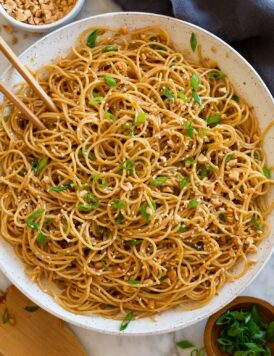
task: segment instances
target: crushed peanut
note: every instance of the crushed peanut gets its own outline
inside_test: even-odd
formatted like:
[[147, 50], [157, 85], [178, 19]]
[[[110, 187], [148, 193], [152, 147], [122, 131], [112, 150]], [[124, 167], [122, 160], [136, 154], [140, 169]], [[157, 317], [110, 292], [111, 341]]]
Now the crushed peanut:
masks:
[[15, 18], [16, 20], [33, 25], [44, 25], [52, 23], [64, 17], [68, 13], [70, 12], [75, 5], [77, 0], [0, 0], [0, 2], [9, 15]]

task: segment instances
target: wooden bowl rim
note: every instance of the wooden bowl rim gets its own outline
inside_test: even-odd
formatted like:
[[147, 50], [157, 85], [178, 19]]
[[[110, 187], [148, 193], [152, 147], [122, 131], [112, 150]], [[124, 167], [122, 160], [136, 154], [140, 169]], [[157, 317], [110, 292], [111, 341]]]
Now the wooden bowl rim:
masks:
[[234, 300], [218, 311], [211, 316], [208, 320], [205, 327], [204, 334], [204, 344], [206, 351], [209, 356], [216, 356], [215, 352], [214, 351], [212, 340], [212, 331], [215, 326], [216, 321], [223, 313], [232, 308], [233, 308], [238, 305], [247, 303], [250, 304], [254, 304], [262, 306], [266, 308], [272, 316], [274, 319], [274, 306], [270, 303], [262, 299], [254, 297], [246, 296], [240, 296], [234, 299]]

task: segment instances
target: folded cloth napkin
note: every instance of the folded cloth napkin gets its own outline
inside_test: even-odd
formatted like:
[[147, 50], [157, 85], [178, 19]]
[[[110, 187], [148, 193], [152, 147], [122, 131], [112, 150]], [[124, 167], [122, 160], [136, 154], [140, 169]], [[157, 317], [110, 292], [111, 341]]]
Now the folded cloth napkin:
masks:
[[125, 10], [151, 12], [169, 15], [173, 15], [178, 18], [195, 24], [210, 31], [228, 42], [246, 58], [255, 68], [262, 77], [272, 93], [274, 95], [274, 0], [170, 0], [115, 0]]

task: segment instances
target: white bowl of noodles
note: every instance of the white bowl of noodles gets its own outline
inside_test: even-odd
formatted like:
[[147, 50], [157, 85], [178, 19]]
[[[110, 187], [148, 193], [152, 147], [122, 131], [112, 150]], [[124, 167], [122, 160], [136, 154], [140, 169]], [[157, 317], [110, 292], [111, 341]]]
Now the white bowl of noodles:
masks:
[[[270, 124], [273, 116], [273, 100], [269, 91], [261, 79], [252, 67], [234, 50], [220, 39], [206, 31], [194, 25], [175, 19], [159, 15], [138, 13], [112, 13], [92, 17], [68, 25], [46, 36], [28, 49], [20, 56], [21, 60], [35, 70], [42, 66], [68, 54], [71, 48], [76, 42], [80, 34], [89, 28], [104, 25], [116, 28], [127, 26], [129, 30], [149, 26], [159, 26], [167, 31], [175, 48], [179, 50], [187, 49], [190, 55], [197, 60], [197, 51], [191, 54], [190, 39], [192, 33], [196, 34], [203, 58], [210, 58], [217, 62], [222, 71], [226, 74], [236, 90], [237, 94], [252, 106], [253, 111], [258, 119], [261, 131]], [[122, 333], [133, 335], [153, 334], [173, 331], [193, 324], [207, 317], [228, 303], [239, 294], [253, 279], [263, 267], [271, 255], [274, 243], [274, 233], [270, 235], [258, 244], [258, 252], [252, 256], [248, 255], [248, 258], [255, 258], [257, 263], [251, 264], [244, 275], [232, 282], [226, 282], [217, 295], [206, 304], [197, 309], [189, 310], [183, 310], [183, 308], [170, 309], [155, 315], [154, 318], [147, 317], [132, 321]], [[91, 314], [73, 313], [65, 309], [57, 303], [55, 299], [44, 292], [30, 278], [25, 272], [23, 264], [7, 241], [0, 238], [0, 267], [7, 277], [27, 296], [41, 307], [60, 318], [75, 325], [89, 329], [111, 334], [118, 334], [121, 321], [106, 318], [102, 316]], [[264, 138], [264, 147], [269, 167], [274, 164], [274, 135], [270, 130]], [[20, 77], [11, 67], [1, 77], [7, 85], [12, 86], [21, 81]], [[274, 216], [273, 211], [268, 218], [271, 232], [274, 228]], [[231, 272], [235, 274], [242, 269], [238, 263]], [[268, 193], [269, 200], [273, 201], [273, 190]], [[145, 117], [140, 117], [141, 121]]]

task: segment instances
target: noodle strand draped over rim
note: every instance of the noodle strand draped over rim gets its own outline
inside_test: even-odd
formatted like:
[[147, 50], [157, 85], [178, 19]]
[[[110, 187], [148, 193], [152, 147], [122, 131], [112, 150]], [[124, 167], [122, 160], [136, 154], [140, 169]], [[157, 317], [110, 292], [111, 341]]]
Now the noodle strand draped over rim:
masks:
[[[86, 31], [68, 56], [41, 68], [35, 75], [44, 89], [53, 99], [59, 110], [59, 114], [48, 112], [40, 98], [24, 83], [17, 94], [45, 124], [48, 130], [38, 130], [7, 102], [2, 103], [0, 127], [0, 196], [1, 212], [0, 235], [12, 245], [24, 263], [28, 274], [48, 293], [54, 296], [64, 308], [77, 313], [93, 312], [112, 318], [121, 318], [131, 311], [136, 319], [180, 305], [185, 308], [199, 307], [209, 302], [225, 283], [243, 275], [254, 261], [247, 254], [256, 252], [256, 246], [270, 231], [265, 217], [269, 209], [266, 198], [272, 181], [266, 163], [257, 121], [246, 103], [236, 95], [226, 75], [211, 61], [201, 58], [200, 63], [193, 63], [182, 53], [174, 49], [166, 32], [162, 28], [152, 27], [129, 32], [125, 29], [98, 28]], [[239, 261], [241, 267], [235, 272], [233, 268]]]

